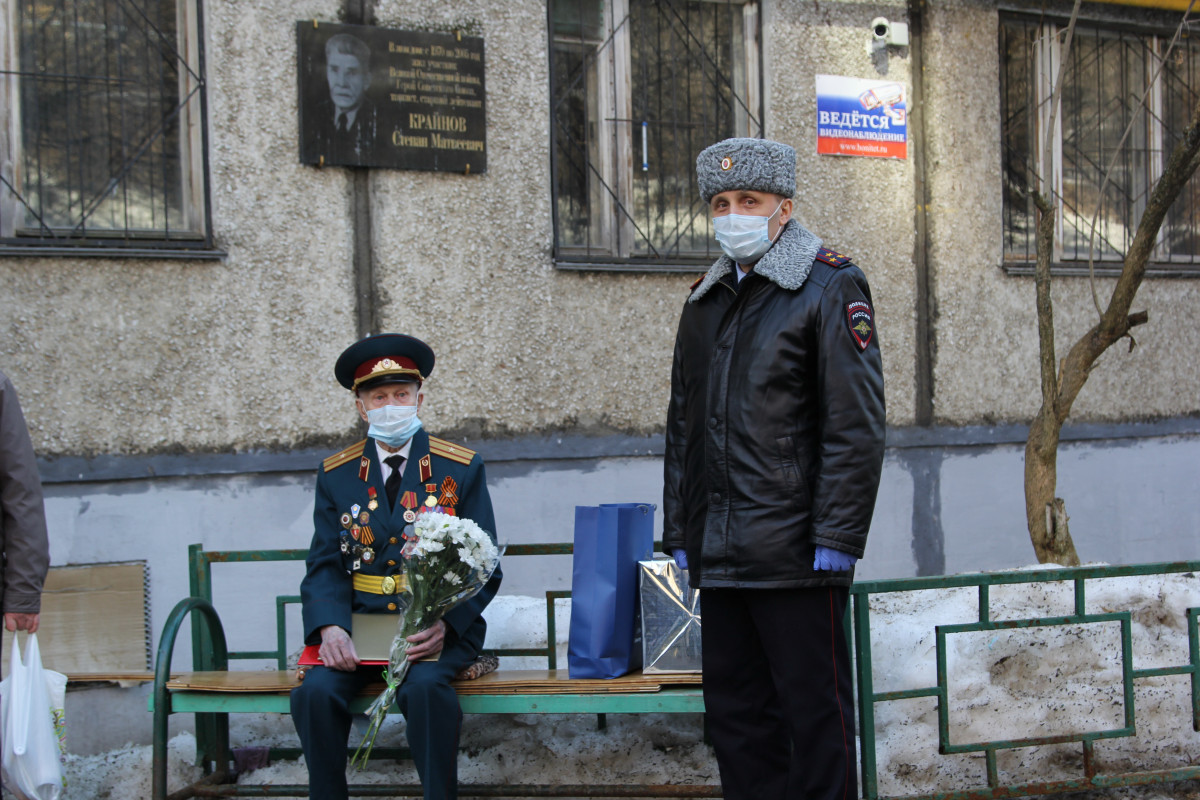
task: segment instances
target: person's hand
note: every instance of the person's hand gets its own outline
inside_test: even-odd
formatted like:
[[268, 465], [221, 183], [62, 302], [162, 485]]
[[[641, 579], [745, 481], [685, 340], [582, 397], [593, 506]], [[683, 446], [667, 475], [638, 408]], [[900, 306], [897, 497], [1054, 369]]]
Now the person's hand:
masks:
[[443, 648], [446, 626], [444, 621], [440, 619], [431, 626], [406, 638], [409, 644], [407, 655], [407, 661], [412, 662], [438, 656]]
[[676, 548], [672, 550], [671, 554], [678, 568], [682, 570], [688, 570], [688, 565], [686, 551], [682, 548]]
[[817, 571], [848, 571], [857, 563], [857, 558], [841, 551], [818, 544], [815, 549], [813, 569]]
[[39, 614], [17, 613], [4, 613], [4, 624], [6, 629], [10, 632], [22, 630], [26, 631], [30, 633], [34, 633], [38, 630], [39, 622]]
[[327, 625], [320, 629], [322, 642], [319, 648], [319, 656], [325, 666], [343, 671], [353, 671], [358, 667], [360, 660], [349, 634], [346, 630], [336, 625]]

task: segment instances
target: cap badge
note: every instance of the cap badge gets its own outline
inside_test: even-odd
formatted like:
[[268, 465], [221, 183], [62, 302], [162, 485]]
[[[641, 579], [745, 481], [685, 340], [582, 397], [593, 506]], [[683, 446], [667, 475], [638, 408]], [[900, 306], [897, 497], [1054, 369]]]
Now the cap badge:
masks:
[[401, 369], [401, 365], [390, 358], [385, 357], [376, 363], [371, 369], [370, 374], [372, 374], [386, 370]]
[[727, 156], [720, 161], [720, 166], [723, 171], [727, 171], [732, 168], [733, 164], [731, 157]]

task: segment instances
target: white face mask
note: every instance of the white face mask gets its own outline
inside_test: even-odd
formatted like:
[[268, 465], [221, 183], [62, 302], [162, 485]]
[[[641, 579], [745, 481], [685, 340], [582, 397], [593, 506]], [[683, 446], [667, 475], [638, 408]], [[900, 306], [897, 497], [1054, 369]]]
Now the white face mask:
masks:
[[397, 448], [403, 446], [423, 426], [417, 415], [418, 409], [417, 405], [407, 406], [388, 405], [366, 411], [369, 424], [368, 435], [390, 447]]
[[712, 218], [716, 238], [724, 253], [739, 264], [753, 263], [769, 250], [774, 241], [768, 236], [769, 222], [781, 210], [783, 198], [775, 211], [768, 217], [732, 214]]

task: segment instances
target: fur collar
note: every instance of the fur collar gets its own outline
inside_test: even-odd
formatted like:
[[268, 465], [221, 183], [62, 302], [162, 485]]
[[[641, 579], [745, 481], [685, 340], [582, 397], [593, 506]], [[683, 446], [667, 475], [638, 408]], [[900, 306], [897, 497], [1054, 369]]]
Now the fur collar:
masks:
[[[775, 283], [783, 289], [796, 290], [802, 286], [808, 276], [822, 241], [805, 228], [797, 220], [791, 219], [772, 247], [754, 266], [752, 271]], [[735, 267], [734, 262], [728, 256], [722, 255], [712, 266], [689, 298], [689, 302], [695, 302], [703, 296], [725, 275], [730, 273]]]

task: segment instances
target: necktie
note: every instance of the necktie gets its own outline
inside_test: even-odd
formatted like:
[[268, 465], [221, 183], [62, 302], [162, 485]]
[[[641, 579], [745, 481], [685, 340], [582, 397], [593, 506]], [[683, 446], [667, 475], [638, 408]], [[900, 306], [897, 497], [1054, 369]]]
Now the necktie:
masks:
[[401, 482], [401, 470], [405, 461], [404, 457], [400, 455], [393, 455], [385, 459], [385, 462], [393, 469], [385, 483], [385, 489], [389, 502], [389, 506], [394, 509]]
[[337, 117], [336, 125], [338, 133], [345, 133], [347, 130], [347, 117], [345, 113], [339, 113]]

